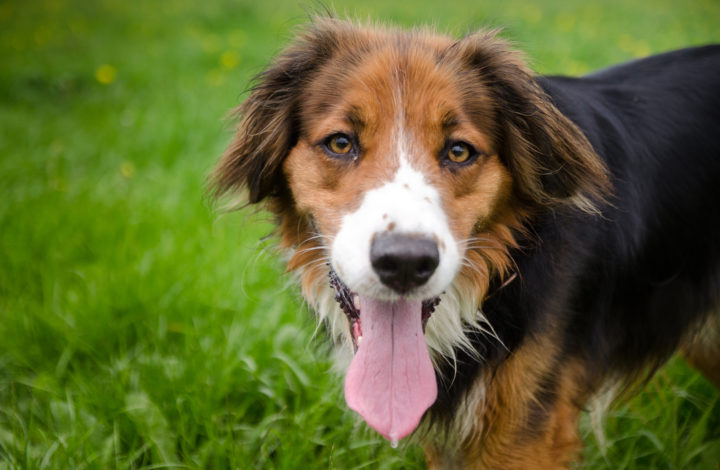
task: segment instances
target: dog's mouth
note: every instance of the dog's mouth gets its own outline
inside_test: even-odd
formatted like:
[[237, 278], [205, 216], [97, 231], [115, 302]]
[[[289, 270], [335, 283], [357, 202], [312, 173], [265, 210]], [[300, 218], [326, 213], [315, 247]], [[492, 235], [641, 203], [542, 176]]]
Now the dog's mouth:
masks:
[[413, 432], [427, 409], [434, 403], [437, 395], [437, 387], [435, 374], [424, 337], [426, 323], [441, 299], [437, 297], [421, 301], [404, 299], [393, 301], [382, 301], [354, 293], [343, 283], [334, 270], [330, 269], [330, 285], [334, 290], [335, 298], [347, 317], [355, 353], [346, 376], [345, 395], [348, 406], [359, 413], [372, 428], [394, 443]]
[[[329, 270], [330, 285], [334, 291], [334, 300], [338, 303], [345, 314], [348, 320], [354, 351], [357, 352], [359, 343], [362, 341], [362, 332], [360, 320], [360, 310], [359, 295], [351, 291], [342, 281], [333, 269]], [[441, 300], [439, 296], [421, 301], [421, 323], [424, 334], [427, 322]]]

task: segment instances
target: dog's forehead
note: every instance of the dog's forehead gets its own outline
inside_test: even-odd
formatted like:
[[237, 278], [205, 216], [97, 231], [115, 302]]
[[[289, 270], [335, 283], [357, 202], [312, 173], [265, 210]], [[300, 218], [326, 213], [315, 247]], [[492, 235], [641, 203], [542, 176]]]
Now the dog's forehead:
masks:
[[308, 127], [328, 120], [336, 122], [344, 121], [353, 126], [361, 126], [374, 135], [382, 134], [384, 126], [401, 124], [406, 129], [418, 128], [421, 134], [426, 134], [428, 130], [442, 129], [451, 123], [461, 121], [470, 122], [469, 116], [491, 116], [493, 112], [491, 101], [485, 94], [476, 74], [466, 69], [458, 61], [444, 60], [444, 51], [451, 45], [440, 37], [428, 42], [390, 41], [383, 45], [377, 45], [370, 51], [358, 46], [342, 50], [319, 71], [308, 85], [307, 98], [303, 100], [301, 112], [304, 130], [309, 134], [327, 131]]

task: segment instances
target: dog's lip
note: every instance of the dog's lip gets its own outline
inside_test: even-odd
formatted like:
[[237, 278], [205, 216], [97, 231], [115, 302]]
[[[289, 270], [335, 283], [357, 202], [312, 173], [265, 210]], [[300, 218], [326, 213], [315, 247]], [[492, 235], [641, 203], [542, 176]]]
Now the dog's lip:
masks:
[[[330, 286], [334, 289], [334, 297], [347, 317], [354, 350], [356, 353], [362, 338], [362, 327], [359, 294], [352, 292], [331, 267], [329, 270]], [[441, 300], [439, 296], [435, 296], [428, 299], [422, 300], [421, 316], [423, 332], [430, 317]]]

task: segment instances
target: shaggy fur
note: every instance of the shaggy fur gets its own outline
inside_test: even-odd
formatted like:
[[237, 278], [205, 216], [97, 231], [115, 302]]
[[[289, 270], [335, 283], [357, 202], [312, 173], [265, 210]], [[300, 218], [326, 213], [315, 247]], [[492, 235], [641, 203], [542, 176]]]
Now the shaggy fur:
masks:
[[[710, 46], [672, 52], [628, 63], [581, 78], [534, 77], [518, 54], [492, 33], [478, 33], [456, 40], [426, 31], [407, 32], [361, 26], [333, 19], [318, 19], [263, 71], [237, 114], [241, 118], [234, 138], [212, 176], [217, 196], [247, 191], [247, 200], [275, 214], [280, 246], [289, 253], [288, 269], [299, 273], [304, 294], [340, 345], [350, 351], [354, 337], [328, 283], [328, 266], [339, 267], [334, 242], [345, 237], [353, 217], [373, 210], [363, 197], [374, 190], [413, 185], [400, 178], [407, 167], [421, 175], [414, 192], [428, 191], [427, 203], [442, 210], [435, 225], [447, 224], [437, 243], [453, 242], [460, 260], [457, 269], [438, 290], [427, 286], [417, 298], [440, 296], [441, 302], [426, 324], [425, 336], [437, 376], [438, 395], [418, 431], [430, 468], [565, 468], [578, 454], [577, 420], [582, 406], [609, 383], [625, 385], [648, 376], [680, 347], [694, 366], [720, 385], [720, 175], [720, 46]], [[354, 140], [352, 158], [329, 157], [325, 150], [328, 137], [345, 130]], [[462, 140], [476, 150], [473, 161], [459, 166], [443, 158], [447, 143]], [[378, 296], [391, 295], [374, 285]]]

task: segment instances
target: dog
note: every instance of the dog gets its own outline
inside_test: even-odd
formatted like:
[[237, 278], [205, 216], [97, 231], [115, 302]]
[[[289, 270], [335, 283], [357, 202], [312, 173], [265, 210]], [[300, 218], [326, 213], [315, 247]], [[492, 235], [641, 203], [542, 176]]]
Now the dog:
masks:
[[720, 385], [720, 46], [691, 48], [641, 59], [580, 78], [534, 76], [520, 54], [494, 32], [476, 32], [456, 40], [427, 30], [405, 31], [316, 17], [258, 77], [246, 100], [237, 110], [239, 122], [233, 139], [211, 176], [215, 197], [244, 194], [247, 204], [265, 208], [275, 215], [279, 245], [288, 255], [288, 270], [297, 273], [302, 291], [342, 350], [350, 356], [344, 383], [347, 405], [393, 444], [411, 434], [423, 444], [429, 468], [483, 468], [528, 469], [568, 468], [581, 449], [576, 423], [590, 398], [611, 388], [623, 390], [648, 377], [678, 349], [716, 385]]

